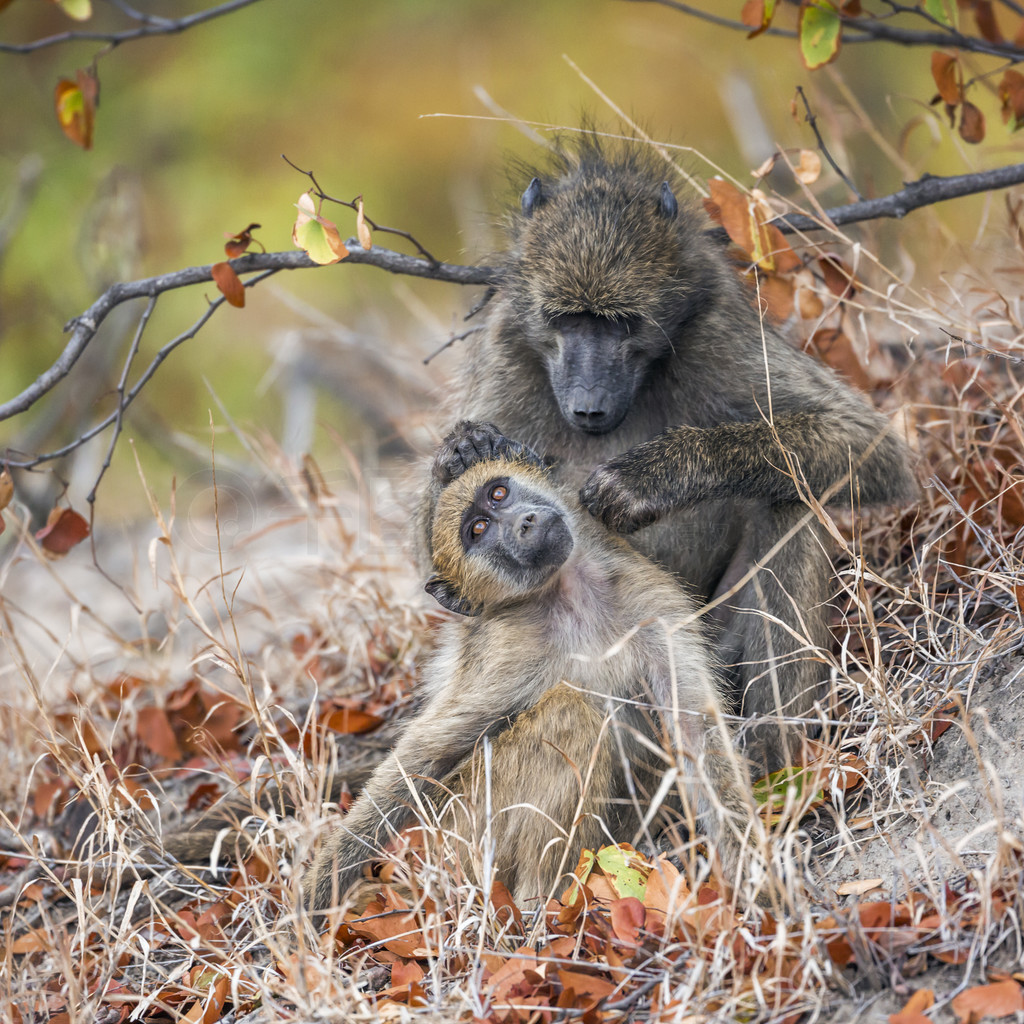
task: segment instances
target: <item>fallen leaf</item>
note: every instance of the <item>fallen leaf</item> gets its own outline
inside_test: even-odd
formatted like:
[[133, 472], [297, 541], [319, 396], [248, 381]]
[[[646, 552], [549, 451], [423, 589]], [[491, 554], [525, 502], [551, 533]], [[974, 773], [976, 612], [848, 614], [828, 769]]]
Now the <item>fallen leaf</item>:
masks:
[[229, 304], [237, 308], [242, 308], [245, 304], [245, 288], [237, 274], [228, 262], [220, 262], [212, 265], [210, 269], [213, 280]]
[[929, 1018], [924, 1015], [924, 1011], [933, 1006], [935, 1001], [933, 991], [929, 989], [922, 989], [915, 991], [900, 1012], [889, 1015], [889, 1024], [932, 1024]]
[[69, 508], [58, 508], [51, 510], [45, 527], [35, 533], [35, 537], [44, 551], [52, 556], [59, 557], [64, 555], [73, 547], [90, 535], [88, 522], [80, 515]]
[[1016, 981], [1009, 980], [1000, 982], [972, 987], [961, 993], [952, 1000], [951, 1006], [961, 1024], [975, 1024], [984, 1017], [1003, 1018], [1024, 1011], [1024, 990]]
[[618, 897], [634, 897], [638, 902], [644, 895], [646, 879], [650, 866], [636, 851], [631, 845], [623, 843], [618, 845], [601, 847], [596, 856], [597, 862]]
[[883, 883], [883, 879], [869, 879], [849, 881], [836, 887], [835, 892], [838, 896], [855, 895], [860, 895], [880, 887]]
[[612, 927], [616, 937], [619, 941], [627, 945], [638, 946], [641, 941], [641, 933], [644, 928], [646, 917], [646, 913], [643, 903], [635, 897], [626, 897], [613, 902], [609, 908]]

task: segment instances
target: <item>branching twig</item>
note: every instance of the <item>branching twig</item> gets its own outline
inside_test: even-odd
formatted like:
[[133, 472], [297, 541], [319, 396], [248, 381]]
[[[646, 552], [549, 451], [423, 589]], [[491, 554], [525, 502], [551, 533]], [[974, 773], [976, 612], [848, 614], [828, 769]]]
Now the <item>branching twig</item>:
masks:
[[[19, 395], [0, 405], [0, 421], [27, 410], [68, 374], [112, 309], [125, 302], [212, 280], [210, 265], [203, 265], [133, 282], [115, 284], [108, 289], [83, 313], [69, 322], [65, 329], [73, 334], [55, 363]], [[350, 252], [344, 263], [368, 264], [395, 273], [463, 284], [489, 284], [498, 276], [492, 268], [461, 266], [442, 263], [433, 264], [423, 259], [375, 246], [369, 250], [363, 250], [356, 240], [349, 240]], [[271, 253], [248, 254], [228, 262], [238, 274], [259, 271], [272, 271], [311, 268], [317, 266], [302, 250]], [[248, 280], [247, 287], [257, 282]]]
[[[935, 30], [914, 30], [891, 25], [881, 18], [842, 16], [844, 27], [842, 41], [844, 45], [878, 41], [889, 42], [904, 46], [953, 47], [966, 51], [1006, 58], [1016, 62], [1024, 60], [1024, 49], [1011, 43], [993, 43], [979, 37], [965, 35], [951, 26], [947, 27], [928, 17], [921, 8], [899, 5], [898, 13], [916, 15], [932, 22], [939, 27]], [[653, 2], [709, 23], [748, 33], [752, 30], [750, 26], [736, 20], [721, 17], [679, 0], [631, 0], [631, 2]], [[799, 35], [792, 30], [770, 26], [763, 34], [794, 39]]]
[[176, 19], [163, 18], [137, 11], [124, 3], [108, 0], [112, 5], [139, 22], [137, 27], [119, 32], [67, 31], [20, 44], [0, 42], [0, 52], [25, 54], [56, 45], [75, 41], [105, 43], [112, 49], [122, 43], [145, 37], [180, 33], [194, 26], [259, 2], [261, 0], [230, 0], [210, 9]]
[[[363, 217], [366, 223], [372, 230], [401, 237], [409, 241], [426, 260], [436, 267], [442, 264], [410, 233], [403, 230], [380, 225], [367, 216], [364, 211]], [[300, 168], [282, 153], [282, 158], [291, 167], [308, 178], [314, 187], [314, 194], [322, 200], [344, 206], [357, 212], [359, 205], [360, 196], [350, 201], [344, 200], [331, 196], [323, 191], [313, 172]]]

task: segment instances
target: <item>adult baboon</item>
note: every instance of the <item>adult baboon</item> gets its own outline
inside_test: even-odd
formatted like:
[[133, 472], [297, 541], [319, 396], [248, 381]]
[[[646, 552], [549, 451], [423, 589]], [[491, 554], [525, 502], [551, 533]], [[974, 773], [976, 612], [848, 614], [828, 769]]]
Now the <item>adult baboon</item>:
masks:
[[[469, 342], [452, 412], [467, 421], [489, 421], [546, 457], [558, 482], [578, 489], [586, 509], [684, 581], [702, 603], [728, 592], [756, 566], [761, 567], [715, 610], [708, 628], [744, 716], [762, 720], [747, 729], [750, 758], [774, 767], [794, 751], [801, 730], [783, 730], [764, 716], [806, 715], [822, 693], [827, 673], [814, 651], [830, 646], [825, 609], [831, 574], [823, 533], [815, 521], [796, 530], [808, 511], [796, 482], [818, 498], [838, 484], [833, 500], [860, 504], [908, 501], [916, 492], [906, 447], [879, 413], [821, 362], [789, 346], [759, 311], [721, 246], [705, 237], [701, 213], [676, 201], [660, 157], [635, 144], [609, 152], [596, 136], [588, 133], [553, 157], [551, 169], [530, 179], [511, 222], [500, 284], [486, 308], [486, 328]], [[430, 560], [430, 511], [440, 483], [433, 481], [417, 527], [425, 562]], [[472, 458], [473, 439], [465, 437], [466, 454]]]
[[[434, 654], [424, 668], [425, 704], [319, 853], [306, 881], [306, 896], [316, 913], [336, 904], [360, 875], [361, 864], [416, 816], [413, 790], [439, 808], [447, 805], [461, 833], [491, 831], [496, 872], [518, 902], [547, 894], [562, 872], [573, 869], [581, 848], [645, 837], [649, 807], [668, 770], [678, 773], [661, 810], [688, 825], [699, 823], [729, 875], [734, 875], [753, 810], [744, 765], [731, 748], [701, 633], [692, 623], [695, 607], [677, 581], [557, 493], [535, 456], [488, 426], [462, 424], [440, 449], [432, 471], [439, 484], [431, 531], [435, 565], [426, 589], [461, 618], [443, 625]], [[483, 794], [485, 737], [490, 749], [490, 793]], [[474, 434], [476, 455], [464, 459], [466, 432]]]

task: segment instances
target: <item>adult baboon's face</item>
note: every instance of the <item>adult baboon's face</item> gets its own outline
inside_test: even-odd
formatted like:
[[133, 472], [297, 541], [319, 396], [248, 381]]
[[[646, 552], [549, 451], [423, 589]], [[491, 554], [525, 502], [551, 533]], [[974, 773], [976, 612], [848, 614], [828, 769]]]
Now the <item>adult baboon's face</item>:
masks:
[[551, 324], [551, 338], [544, 357], [553, 394], [565, 421], [578, 430], [590, 434], [605, 434], [617, 428], [630, 410], [647, 367], [647, 359], [630, 344], [636, 327], [629, 319], [617, 320], [586, 313], [556, 317]]

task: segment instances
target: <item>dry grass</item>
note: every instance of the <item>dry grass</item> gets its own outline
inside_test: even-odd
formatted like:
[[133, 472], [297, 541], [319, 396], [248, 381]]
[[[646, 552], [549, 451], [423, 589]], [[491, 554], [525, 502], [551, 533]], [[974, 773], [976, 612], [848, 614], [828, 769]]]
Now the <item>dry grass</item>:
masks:
[[[834, 679], [835, 705], [824, 710], [823, 794], [789, 787], [785, 811], [761, 851], [786, 885], [771, 916], [732, 906], [664, 864], [650, 874], [633, 932], [603, 881], [590, 879], [594, 904], [544, 911], [504, 906], [498, 888], [486, 893], [469, 878], [491, 878], [486, 845], [437, 827], [393, 853], [373, 889], [394, 881], [412, 904], [390, 892], [365, 922], [322, 939], [300, 920], [296, 870], [332, 809], [324, 805], [325, 781], [355, 761], [375, 761], [409, 708], [431, 617], [387, 523], [367, 522], [367, 498], [354, 483], [329, 489], [310, 463], [295, 473], [267, 447], [254, 460], [254, 483], [244, 497], [265, 516], [229, 545], [220, 533], [228, 488], [219, 485], [211, 512], [173, 520], [153, 498], [153, 525], [99, 552], [117, 590], [77, 551], [61, 564], [43, 560], [26, 531], [5, 556], [0, 604], [5, 645], [0, 883], [0, 1019], [9, 1020], [233, 1019], [744, 1020], [846, 1019], [899, 1006], [913, 988], [932, 987], [941, 1005], [1020, 959], [1024, 869], [1019, 777], [1024, 757], [1004, 723], [1021, 718], [1013, 704], [1023, 639], [1022, 325], [1012, 280], [951, 289], [955, 302], [917, 293], [838, 234], [829, 244], [854, 266], [861, 288], [841, 309], [834, 301], [798, 328], [841, 327], [919, 454], [924, 491], [914, 510], [826, 517], [838, 545], [834, 651], [810, 651]], [[237, 787], [256, 795], [249, 769], [287, 793], [295, 812], [287, 817], [253, 804], [258, 847], [242, 872], [136, 872], [131, 836], [148, 836], [150, 849], [189, 800], [215, 799]], [[359, 712], [383, 721], [380, 730], [345, 736], [324, 727]], [[867, 896], [842, 886], [881, 867], [887, 874]], [[961, 778], [945, 776], [935, 766], [959, 743]], [[966, 807], [965, 786], [980, 794], [967, 829], [950, 812]]]

